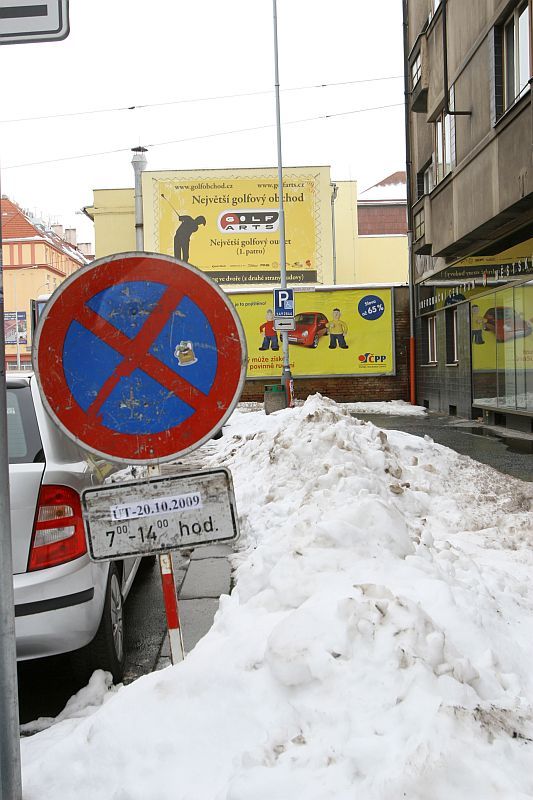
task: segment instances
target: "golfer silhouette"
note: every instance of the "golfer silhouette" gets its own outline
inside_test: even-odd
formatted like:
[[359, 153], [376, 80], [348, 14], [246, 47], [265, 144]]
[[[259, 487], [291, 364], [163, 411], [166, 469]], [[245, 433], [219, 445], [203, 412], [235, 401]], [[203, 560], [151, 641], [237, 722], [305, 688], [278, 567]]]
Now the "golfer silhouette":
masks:
[[177, 215], [181, 223], [177, 229], [174, 238], [174, 254], [176, 258], [189, 262], [189, 255], [190, 241], [192, 234], [198, 231], [200, 224], [205, 226], [206, 222], [205, 216], [199, 216], [194, 219], [186, 215]]

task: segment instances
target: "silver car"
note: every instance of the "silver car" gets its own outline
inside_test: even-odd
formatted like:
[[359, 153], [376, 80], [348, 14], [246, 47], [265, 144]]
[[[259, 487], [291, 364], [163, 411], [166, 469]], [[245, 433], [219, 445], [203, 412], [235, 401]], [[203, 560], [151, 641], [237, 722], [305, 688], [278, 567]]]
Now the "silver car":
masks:
[[96, 667], [110, 671], [117, 682], [122, 677], [125, 657], [124, 646], [123, 601], [130, 590], [140, 559], [129, 559], [122, 562], [94, 563], [89, 560], [80, 500], [82, 489], [102, 483], [114, 468], [95, 459], [77, 446], [58, 429], [43, 407], [35, 377], [30, 375], [7, 375], [7, 408], [14, 593], [15, 599], [17, 658], [23, 660], [71, 652], [78, 672], [87, 677]]

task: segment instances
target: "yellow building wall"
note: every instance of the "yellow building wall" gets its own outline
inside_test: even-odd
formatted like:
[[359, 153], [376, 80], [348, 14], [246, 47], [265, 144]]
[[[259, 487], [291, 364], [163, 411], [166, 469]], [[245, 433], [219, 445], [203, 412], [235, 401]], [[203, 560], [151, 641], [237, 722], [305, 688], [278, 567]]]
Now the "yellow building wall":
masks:
[[371, 284], [388, 283], [408, 283], [408, 251], [407, 236], [394, 235], [396, 236], [368, 236], [358, 237], [357, 246], [357, 261], [355, 283], [367, 283]]
[[117, 253], [135, 251], [136, 247], [135, 236], [135, 222], [134, 189], [102, 189], [93, 191], [94, 205], [86, 209], [94, 221], [95, 229], [95, 257], [100, 258]]
[[[406, 283], [408, 279], [408, 253], [406, 236], [358, 236], [357, 219], [357, 183], [353, 181], [336, 181], [331, 185], [328, 168], [300, 168], [304, 172], [324, 170], [319, 182], [322, 198], [321, 232], [324, 238], [322, 245], [324, 255], [323, 268], [323, 284], [351, 285], [359, 283]], [[106, 189], [94, 191], [94, 205], [86, 210], [95, 222], [95, 255], [99, 258], [116, 253], [136, 250], [135, 238], [134, 189]], [[182, 176], [200, 181], [207, 176], [223, 179], [228, 176], [228, 170], [199, 170], [188, 172], [169, 171], [157, 172], [144, 172], [143, 179], [145, 240], [147, 250], [154, 250], [155, 232], [155, 220], [153, 212], [153, 183], [173, 175]], [[337, 185], [337, 195], [333, 205], [335, 225], [335, 266], [333, 255], [333, 224], [331, 199], [334, 185]], [[276, 169], [260, 170], [260, 173], [276, 176]], [[253, 174], [254, 170], [242, 170], [243, 174]]]
[[[60, 252], [45, 242], [35, 242], [29, 243], [22, 241], [4, 243], [2, 250], [4, 259], [3, 281], [4, 291], [4, 311], [8, 319], [4, 318], [4, 332], [15, 341], [15, 335], [18, 325], [19, 339], [18, 345], [6, 343], [5, 351], [10, 367], [15, 367], [19, 359], [21, 366], [29, 364], [31, 359], [32, 339], [32, 300], [37, 300], [39, 296], [51, 294], [65, 279], [79, 268], [79, 264], [66, 253]], [[14, 312], [24, 315], [16, 323], [14, 319]]]
[[357, 212], [357, 183], [353, 181], [334, 181], [332, 188], [333, 197], [335, 185], [338, 193], [332, 204], [335, 229], [335, 266], [336, 280], [331, 283], [350, 285], [356, 283], [357, 261], [357, 241], [358, 235]]
[[[62, 277], [44, 268], [21, 267], [16, 269], [4, 269], [3, 275], [4, 289], [4, 312], [26, 312], [27, 343], [19, 343], [18, 351], [22, 362], [29, 360], [31, 353], [31, 300], [36, 300], [40, 295], [51, 294], [62, 281]], [[6, 355], [17, 356], [17, 344], [6, 344]]]

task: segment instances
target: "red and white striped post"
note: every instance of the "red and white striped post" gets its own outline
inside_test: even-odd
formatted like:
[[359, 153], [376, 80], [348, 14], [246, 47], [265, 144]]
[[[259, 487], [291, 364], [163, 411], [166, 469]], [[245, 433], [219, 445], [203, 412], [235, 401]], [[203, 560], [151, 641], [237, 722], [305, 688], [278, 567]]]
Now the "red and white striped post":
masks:
[[179, 611], [173, 569], [171, 554], [167, 553], [159, 555], [159, 561], [162, 583], [163, 596], [166, 614], [170, 646], [171, 661], [173, 665], [184, 660], [185, 655], [179, 617]]

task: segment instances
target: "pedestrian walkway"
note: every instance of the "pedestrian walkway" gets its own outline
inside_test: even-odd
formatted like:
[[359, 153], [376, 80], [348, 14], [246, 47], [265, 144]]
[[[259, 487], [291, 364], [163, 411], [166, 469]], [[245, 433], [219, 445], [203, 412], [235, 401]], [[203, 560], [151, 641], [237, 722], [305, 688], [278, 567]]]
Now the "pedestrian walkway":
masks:
[[477, 421], [463, 419], [429, 411], [425, 416], [395, 416], [353, 413], [358, 418], [369, 421], [381, 428], [397, 430], [422, 437], [427, 435], [437, 443], [449, 447], [457, 452], [494, 468], [500, 472], [527, 481], [533, 481], [533, 435], [489, 426]]
[[[210, 629], [219, 604], [220, 595], [229, 594], [231, 587], [231, 569], [228, 557], [232, 551], [231, 545], [218, 544], [196, 548], [191, 554], [183, 581], [177, 588], [180, 619], [185, 652], [190, 652], [198, 642]], [[156, 670], [171, 665], [169, 640], [167, 634], [163, 641], [156, 667]]]

